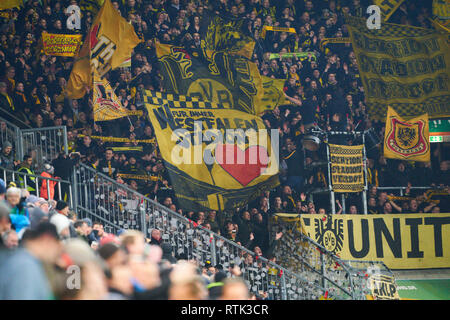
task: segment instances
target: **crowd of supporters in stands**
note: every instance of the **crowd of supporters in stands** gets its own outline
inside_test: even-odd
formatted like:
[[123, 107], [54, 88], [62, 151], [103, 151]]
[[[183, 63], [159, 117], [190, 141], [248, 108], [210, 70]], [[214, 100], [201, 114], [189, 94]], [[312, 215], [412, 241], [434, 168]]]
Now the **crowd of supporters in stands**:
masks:
[[[267, 128], [278, 128], [280, 133], [281, 185], [275, 190], [267, 191], [247, 206], [233, 212], [190, 212], [179, 207], [164, 164], [155, 144], [141, 144], [143, 152], [113, 151], [118, 146], [137, 146], [133, 143], [115, 143], [92, 138], [96, 136], [150, 139], [156, 137], [147, 116], [132, 116], [110, 122], [93, 122], [92, 95], [76, 100], [64, 98], [64, 91], [74, 62], [74, 58], [49, 56], [40, 53], [38, 46], [42, 31], [54, 33], [86, 33], [94, 19], [90, 12], [83, 12], [81, 30], [67, 30], [65, 8], [78, 1], [47, 1], [29, 0], [21, 10], [12, 10], [12, 19], [0, 18], [0, 110], [6, 119], [33, 128], [63, 125], [67, 127], [70, 157], [61, 155], [45, 168], [33, 168], [33, 158], [16, 159], [11, 141], [3, 141], [0, 153], [0, 166], [14, 170], [42, 173], [68, 180], [71, 171], [79, 160], [141, 193], [186, 216], [194, 222], [252, 250], [261, 250], [263, 255], [270, 258], [272, 247], [268, 230], [271, 216], [278, 213], [296, 213], [323, 214], [331, 212], [329, 195], [309, 197], [314, 190], [328, 188], [328, 171], [319, 163], [326, 160], [323, 153], [304, 150], [301, 141], [312, 125], [327, 131], [363, 131], [371, 129], [376, 141], [384, 137], [384, 123], [369, 118], [365, 103], [364, 92], [355, 56], [350, 43], [320, 45], [322, 38], [349, 36], [345, 25], [344, 13], [364, 17], [368, 1], [352, 0], [307, 1], [241, 0], [153, 0], [112, 0], [113, 5], [132, 23], [138, 36], [144, 41], [135, 48], [130, 67], [110, 71], [107, 77], [124, 107], [131, 110], [145, 110], [139, 88], [162, 90], [154, 42], [198, 47], [205, 27], [202, 23], [205, 16], [220, 13], [244, 20], [245, 30], [256, 42], [253, 61], [257, 63], [262, 75], [286, 80], [284, 92], [291, 104], [278, 107], [262, 116]], [[62, 203], [21, 194], [19, 189], [12, 187], [7, 190], [16, 201], [11, 202], [11, 222], [15, 231], [0, 229], [5, 244], [12, 247], [17, 245], [17, 233], [29, 252], [62, 268], [66, 261], [57, 254], [63, 250], [86, 250], [80, 263], [86, 265], [84, 277], [95, 280], [102, 269], [90, 251], [77, 242], [60, 245], [61, 227], [67, 225], [68, 232], [100, 247], [98, 251], [109, 271], [105, 287], [111, 298], [130, 297], [178, 297], [182, 293], [199, 299], [207, 297], [198, 275], [190, 265], [180, 264], [173, 267], [161, 260], [162, 252], [154, 248], [146, 252], [143, 235], [132, 233], [118, 237], [111, 235], [108, 244], [86, 237], [101, 233], [101, 223], [78, 220], [73, 223], [49, 214], [48, 209], [59, 211]], [[448, 148], [432, 143], [431, 163], [407, 162], [383, 158], [381, 143], [367, 145], [368, 210], [369, 214], [449, 212], [448, 196], [441, 196], [440, 202], [432, 201], [427, 189], [415, 189], [418, 185], [448, 191], [450, 178]], [[421, 1], [405, 1], [391, 18], [390, 22], [426, 27], [431, 27], [427, 19], [431, 14], [430, 3]], [[337, 200], [337, 213], [362, 213], [361, 195], [346, 194], [345, 207]], [[38, 206], [53, 224], [38, 224], [35, 228], [26, 203], [30, 199], [34, 211]], [[42, 280], [43, 294], [69, 298], [70, 294], [51, 287], [53, 279]], [[259, 36], [264, 25], [296, 28], [296, 33], [268, 32], [264, 40]], [[310, 52], [315, 54], [302, 58], [269, 58], [269, 53]], [[77, 292], [77, 297], [100, 297], [103, 289], [91, 287]], [[153, 181], [119, 178], [118, 173], [155, 176]], [[47, 243], [52, 250], [41, 254], [33, 252], [39, 243]], [[343, 144], [358, 143], [356, 135], [336, 138]], [[383, 187], [405, 187], [402, 194], [407, 200], [393, 197], [399, 195], [396, 190], [384, 190]], [[137, 279], [136, 283], [122, 282], [130, 273]], [[0, 280], [0, 298], [6, 285], [3, 275]], [[180, 273], [189, 273], [189, 280], [180, 280]], [[31, 259], [26, 252], [14, 259]], [[13, 270], [0, 266], [6, 275]], [[36, 267], [35, 272], [42, 276], [43, 269]], [[239, 282], [230, 282], [229, 286], [240, 286]], [[75, 258], [68, 253], [65, 259]]]

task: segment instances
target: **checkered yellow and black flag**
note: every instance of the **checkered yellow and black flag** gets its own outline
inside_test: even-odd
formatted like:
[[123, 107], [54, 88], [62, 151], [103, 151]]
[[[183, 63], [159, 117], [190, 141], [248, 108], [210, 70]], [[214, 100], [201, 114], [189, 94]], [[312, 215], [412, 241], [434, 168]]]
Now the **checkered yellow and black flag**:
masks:
[[380, 29], [367, 29], [365, 18], [347, 17], [346, 19], [367, 101], [367, 108], [371, 117], [382, 121], [386, 119], [387, 108], [388, 104], [401, 116], [408, 119], [427, 113], [431, 119], [450, 115], [450, 51], [446, 35], [430, 29], [387, 23], [382, 23]]
[[[154, 130], [159, 148], [171, 180], [178, 203], [184, 210], [230, 210], [244, 206], [258, 196], [262, 191], [271, 189], [279, 185], [277, 151], [272, 147], [271, 138], [265, 130], [265, 125], [259, 116], [232, 109], [228, 109], [219, 104], [182, 95], [170, 94], [146, 90], [144, 94], [144, 103]], [[259, 134], [257, 139], [246, 138], [246, 134], [252, 131]], [[230, 130], [236, 130], [236, 138], [229, 139]], [[258, 157], [251, 158], [252, 153]]]
[[144, 101], [147, 104], [159, 106], [166, 105], [172, 108], [179, 108], [202, 109], [208, 108], [211, 109], [224, 109], [224, 106], [213, 102], [199, 100], [198, 98], [181, 95], [171, 94], [150, 90], [145, 90]]

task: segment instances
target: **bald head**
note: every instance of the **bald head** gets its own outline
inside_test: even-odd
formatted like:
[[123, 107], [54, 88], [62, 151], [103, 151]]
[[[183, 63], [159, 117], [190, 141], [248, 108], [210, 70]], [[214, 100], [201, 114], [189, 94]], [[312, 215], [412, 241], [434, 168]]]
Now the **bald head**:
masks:
[[246, 285], [242, 280], [237, 278], [232, 278], [234, 279], [227, 279], [224, 284], [222, 293], [221, 298], [221, 300], [249, 300], [250, 296], [249, 291]]

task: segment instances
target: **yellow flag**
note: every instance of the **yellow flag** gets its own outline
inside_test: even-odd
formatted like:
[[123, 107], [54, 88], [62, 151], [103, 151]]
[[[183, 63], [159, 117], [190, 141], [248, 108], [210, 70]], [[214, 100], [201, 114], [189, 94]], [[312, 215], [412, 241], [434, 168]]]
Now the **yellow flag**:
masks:
[[424, 114], [413, 119], [407, 121], [403, 119], [389, 106], [386, 121], [386, 125], [384, 143], [384, 155], [386, 158], [426, 162], [430, 162], [429, 123], [428, 115]]
[[447, 22], [450, 18], [450, 1], [446, 0], [433, 0], [432, 9], [432, 14], [436, 16], [438, 19], [443, 20], [447, 20]]
[[120, 101], [117, 97], [108, 81], [105, 79], [101, 79], [97, 76], [94, 76], [94, 98], [93, 102], [94, 106], [94, 121], [107, 121], [128, 116], [128, 110], [123, 107]]
[[291, 104], [291, 102], [284, 97], [284, 91], [283, 89], [285, 81], [284, 79], [275, 79], [265, 76], [261, 76], [263, 82], [264, 94], [262, 98], [260, 103], [257, 105], [256, 114], [260, 114], [266, 111], [271, 110], [278, 106], [285, 104]]
[[[182, 95], [169, 94], [145, 90], [144, 102], [155, 133], [161, 154], [173, 185], [175, 194], [181, 207], [187, 210], [231, 210], [242, 207], [259, 196], [264, 191], [272, 189], [279, 185], [277, 148], [272, 148], [272, 145], [277, 145], [277, 138], [273, 133], [269, 136], [261, 117], [233, 109], [227, 109], [222, 105]], [[231, 138], [236, 133], [237, 138]]]
[[23, 5], [23, 0], [1, 0], [0, 3], [0, 10], [3, 10], [15, 8]]
[[359, 73], [364, 89], [368, 112], [371, 118], [381, 121], [385, 119], [388, 105], [392, 107], [399, 115], [406, 118], [415, 117], [427, 113], [430, 119], [447, 117], [450, 112], [450, 48], [448, 44], [448, 34], [431, 29], [387, 23], [381, 23], [381, 30], [371, 30], [366, 27], [366, 19], [348, 16], [346, 20], [348, 30], [352, 41], [352, 45], [358, 64]]
[[363, 191], [364, 187], [363, 162], [363, 145], [350, 146], [329, 144], [329, 148], [331, 161], [331, 173], [333, 192], [359, 192]]
[[398, 8], [402, 3], [405, 0], [374, 0], [374, 4], [381, 8], [380, 9], [382, 16], [382, 21], [386, 22], [390, 17]]
[[245, 26], [243, 19], [235, 19], [223, 16], [206, 16], [203, 23], [206, 27], [204, 38], [201, 43], [203, 49], [214, 51], [226, 51], [232, 54], [241, 55], [251, 60], [254, 49], [255, 42], [252, 38], [244, 34], [243, 30]]
[[78, 1], [80, 9], [84, 12], [87, 11], [91, 12], [94, 17], [100, 9], [104, 2], [104, 0], [81, 0], [79, 2]]
[[82, 35], [60, 34], [51, 34], [44, 31], [42, 34], [42, 44], [43, 50], [45, 55], [62, 56], [68, 56], [72, 57], [76, 55], [80, 46], [82, 38]]
[[77, 58], [68, 82], [67, 90], [69, 98], [78, 99], [83, 97], [86, 91], [86, 87], [92, 88], [92, 73], [95, 73], [102, 77], [110, 70], [119, 67], [131, 54], [134, 47], [142, 41], [137, 36], [132, 25], [128, 23], [112, 5], [110, 0], [106, 0], [95, 19]]
[[244, 56], [224, 50], [218, 51], [204, 50], [192, 51], [187, 48], [164, 44], [156, 43], [156, 52], [160, 65], [163, 86], [167, 93], [184, 95], [202, 100], [221, 104], [226, 108], [238, 110], [253, 114], [257, 114], [258, 105], [263, 96], [263, 83], [257, 65]]

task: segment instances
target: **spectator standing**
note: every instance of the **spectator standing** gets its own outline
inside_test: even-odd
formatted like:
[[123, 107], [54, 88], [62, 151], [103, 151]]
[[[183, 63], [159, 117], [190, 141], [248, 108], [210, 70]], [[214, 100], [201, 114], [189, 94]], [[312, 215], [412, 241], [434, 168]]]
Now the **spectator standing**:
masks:
[[[40, 196], [46, 200], [53, 200], [55, 195], [55, 186], [56, 186], [58, 182], [52, 180], [42, 179], [40, 191]], [[45, 164], [44, 166], [44, 170], [41, 174], [41, 176], [48, 178], [59, 179], [59, 177], [54, 176], [54, 170], [55, 170], [53, 166], [49, 164]]]
[[114, 152], [112, 149], [108, 148], [105, 152], [105, 156], [99, 163], [98, 167], [98, 171], [110, 177], [111, 178], [115, 178], [117, 174], [120, 167], [119, 163], [115, 160], [114, 159]]
[[35, 173], [32, 167], [33, 158], [29, 155], [25, 155], [23, 161], [20, 166], [20, 167], [17, 172], [25, 173], [27, 175], [19, 175], [19, 182], [21, 187], [26, 189], [27, 190], [31, 193], [35, 194], [37, 186], [36, 185], [36, 178], [32, 176], [26, 176], [29, 175], [34, 175]]

